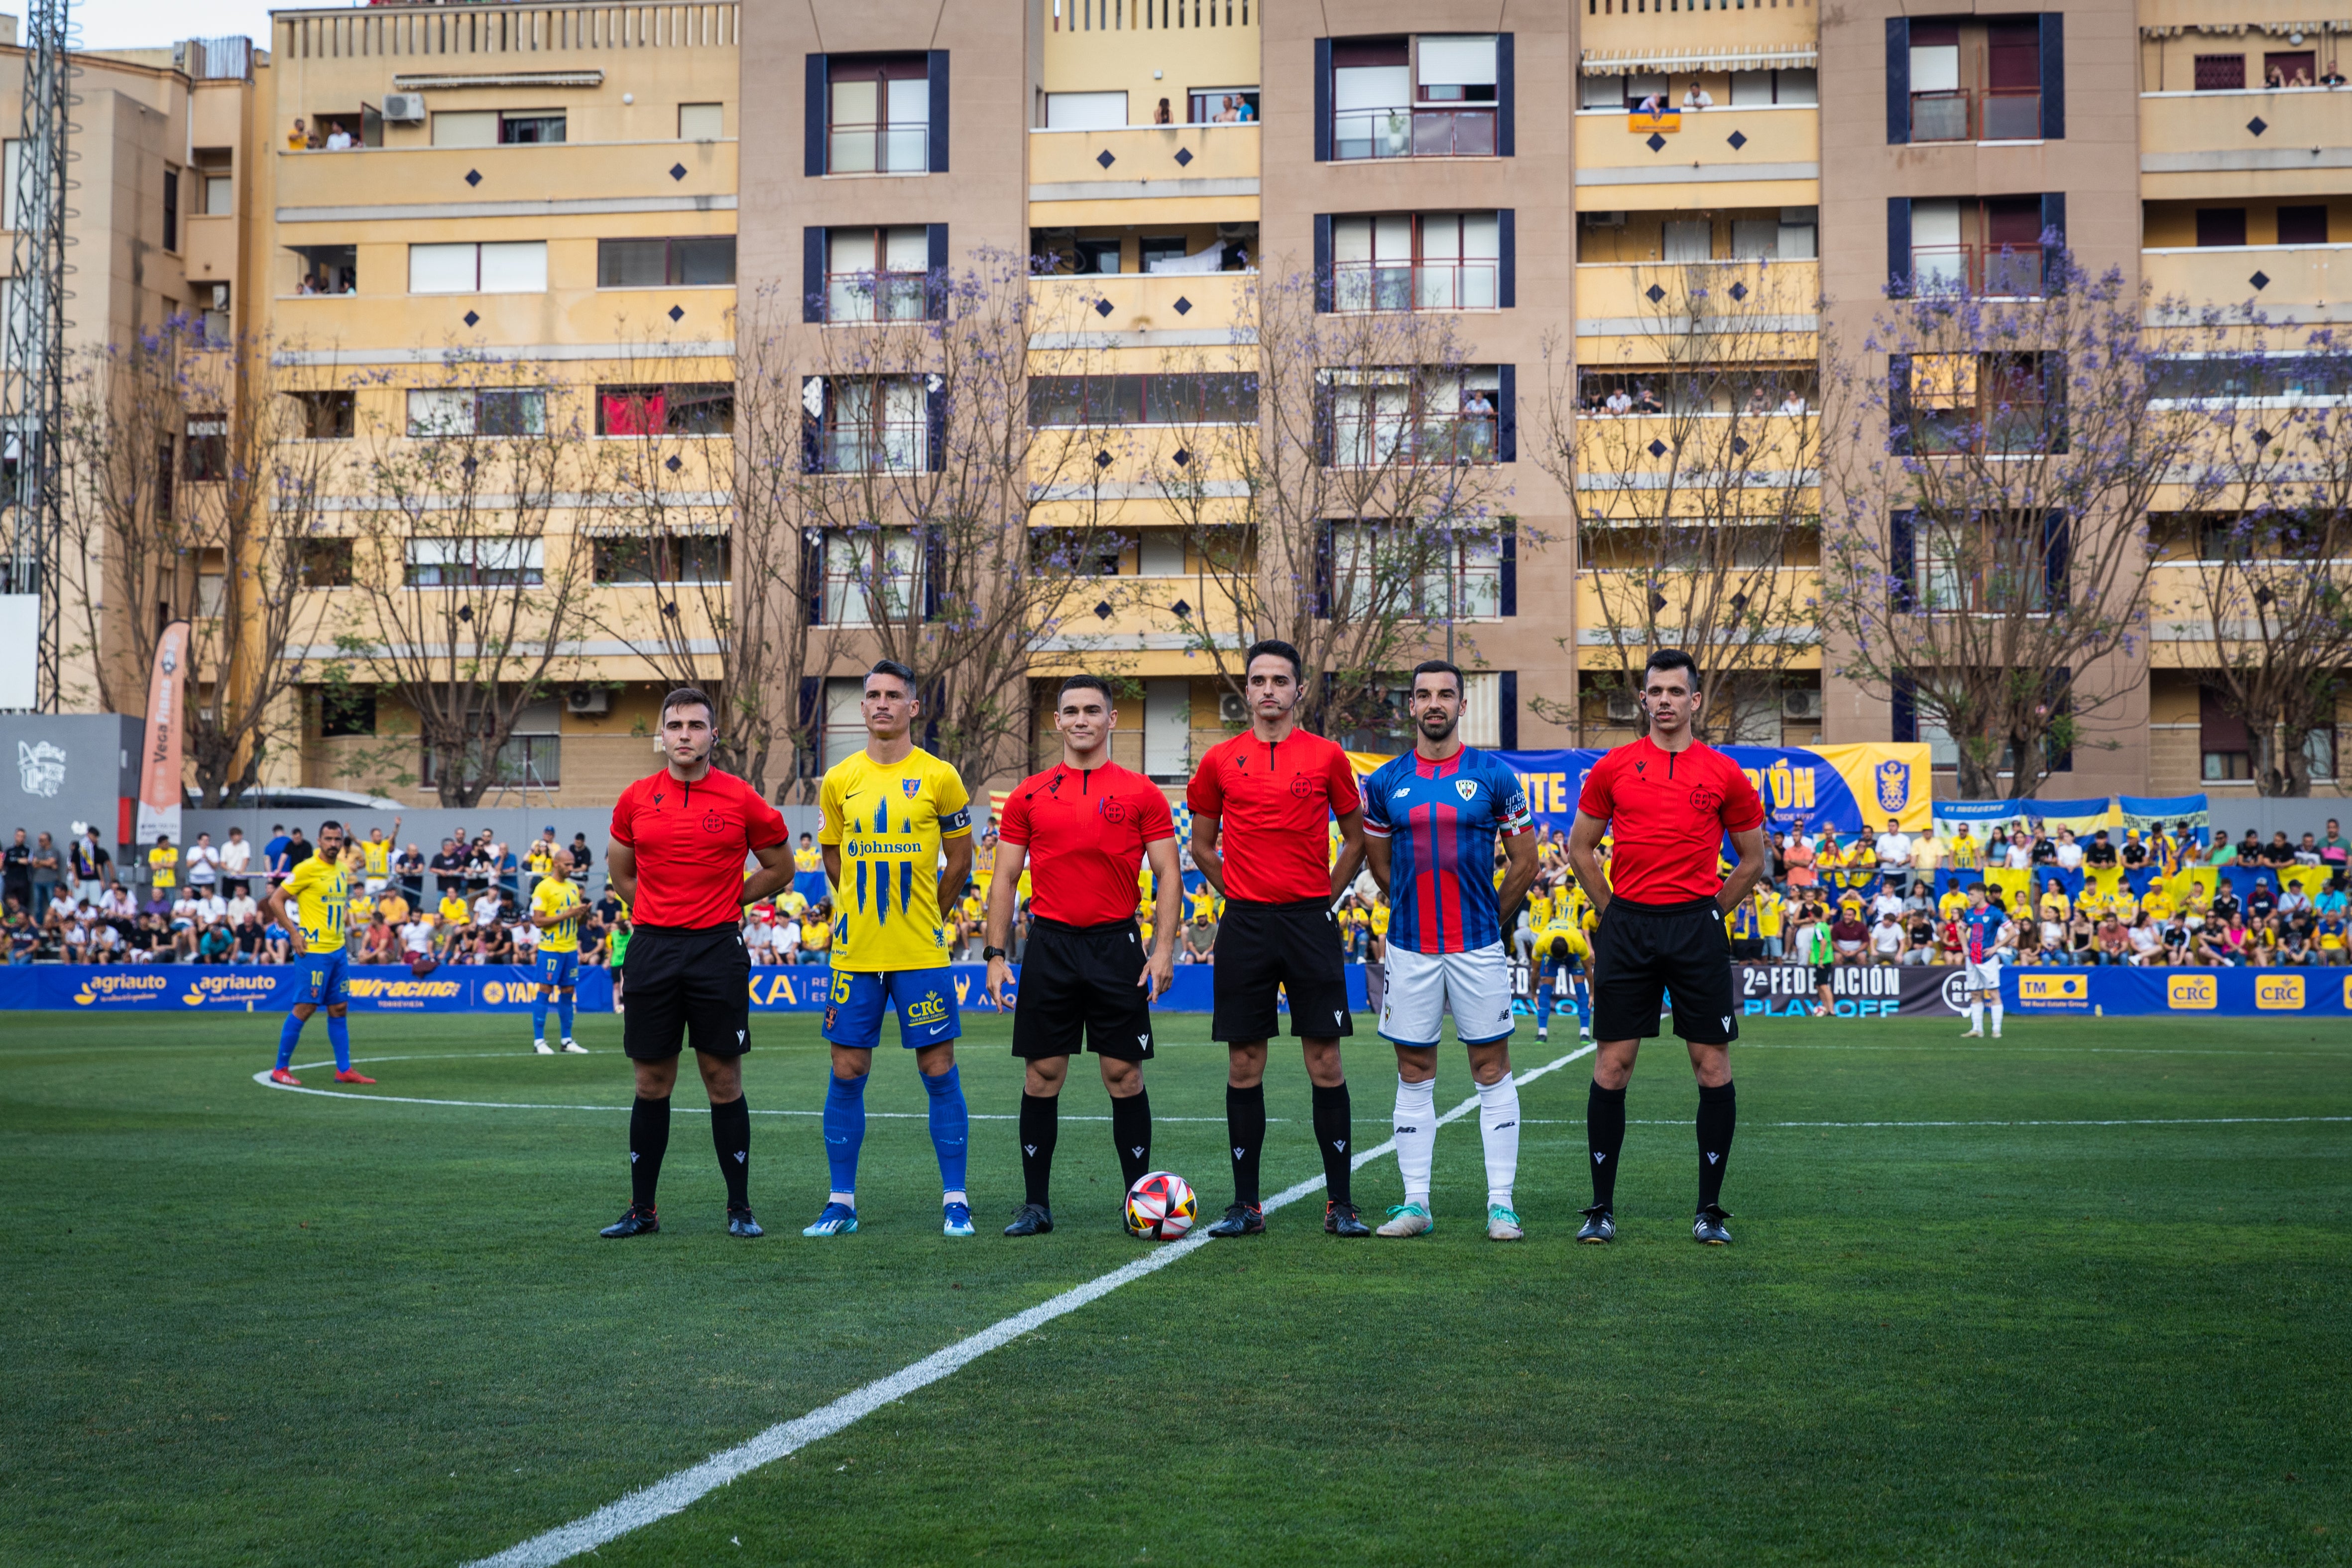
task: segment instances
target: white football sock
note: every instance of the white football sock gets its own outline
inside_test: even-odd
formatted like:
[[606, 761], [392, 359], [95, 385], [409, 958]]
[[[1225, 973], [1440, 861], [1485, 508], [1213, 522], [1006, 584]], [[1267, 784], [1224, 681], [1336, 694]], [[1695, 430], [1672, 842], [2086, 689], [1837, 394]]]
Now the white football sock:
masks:
[[1507, 1071], [1494, 1085], [1479, 1085], [1480, 1120], [1487, 1178], [1489, 1205], [1510, 1207], [1519, 1144], [1519, 1102], [1514, 1077]]
[[1971, 1032], [1981, 1032], [1983, 1022], [1983, 1005], [1980, 1000], [1971, 1000], [1968, 1009], [1968, 1019], [1970, 1025]]
[[2002, 1003], [1997, 998], [1990, 1003], [1990, 1014], [1991, 1032], [1996, 1037], [2001, 1033], [2004, 1008]]
[[1436, 1127], [1434, 1079], [1412, 1083], [1399, 1077], [1392, 1127], [1407, 1203], [1428, 1204]]

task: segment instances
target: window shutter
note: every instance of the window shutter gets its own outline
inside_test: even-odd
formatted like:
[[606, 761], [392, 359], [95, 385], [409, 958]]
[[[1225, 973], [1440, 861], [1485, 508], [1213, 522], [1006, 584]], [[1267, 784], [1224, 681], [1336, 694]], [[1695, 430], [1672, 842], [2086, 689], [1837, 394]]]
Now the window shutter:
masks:
[[1330, 37], [1318, 37], [1314, 42], [1314, 162], [1329, 162], [1332, 157], [1333, 123], [1332, 119], [1333, 67]]
[[949, 226], [942, 224], [927, 225], [927, 266], [930, 275], [926, 285], [926, 318], [929, 320], [944, 320], [946, 315], [947, 291], [947, 275], [950, 262]]
[[822, 676], [803, 676], [799, 684], [795, 743], [800, 763], [797, 772], [802, 778], [818, 776], [823, 771], [823, 721], [820, 711], [824, 682]]
[[942, 472], [945, 468], [945, 427], [948, 412], [948, 395], [942, 376], [933, 375], [927, 380], [925, 390], [926, 467], [931, 472]]
[[819, 226], [804, 227], [803, 265], [803, 322], [819, 322], [824, 319], [826, 258], [826, 230]]
[[[822, 529], [807, 528], [803, 531], [801, 559], [802, 584], [806, 602], [809, 625], [824, 625], [824, 538]], [[803, 685], [803, 723], [807, 724], [815, 700], [810, 694], [811, 685], [818, 683], [816, 678], [809, 678]]]
[[1329, 382], [1319, 379], [1314, 390], [1315, 442], [1317, 461], [1321, 467], [1329, 468], [1334, 464], [1336, 439], [1336, 411], [1333, 403], [1339, 392]]
[[1907, 17], [1895, 16], [1885, 21], [1885, 87], [1886, 140], [1890, 145], [1909, 143], [1910, 89], [1909, 73], [1910, 26]]
[[2052, 510], [2045, 515], [2042, 532], [2045, 584], [2044, 608], [2053, 614], [2065, 611], [2070, 600], [2070, 556], [2071, 538], [2066, 515], [2063, 510]]
[[1499, 209], [1497, 215], [1498, 259], [1496, 287], [1496, 304], [1501, 309], [1515, 309], [1516, 278], [1516, 209]]
[[[2071, 670], [2063, 666], [2052, 671], [2046, 689], [2048, 704], [2053, 716], [2071, 716]], [[2072, 773], [2072, 748], [2063, 748], [2044, 742], [2051, 772]]]
[[1888, 451], [1895, 455], [1908, 455], [1912, 449], [1911, 426], [1912, 415], [1909, 384], [1911, 355], [1890, 355], [1887, 389]]
[[[941, 610], [941, 584], [947, 570], [947, 542], [943, 533], [936, 529], [925, 529], [923, 538], [923, 615], [926, 621], [937, 619]], [[926, 706], [936, 713], [936, 707], [927, 701]]]
[[1887, 273], [1890, 283], [1889, 295], [1893, 298], [1909, 298], [1914, 275], [1912, 204], [1909, 197], [1889, 197], [1887, 201]]
[[1331, 311], [1334, 301], [1334, 253], [1331, 214], [1316, 214], [1313, 222], [1315, 310], [1319, 313]]
[[2042, 353], [2039, 365], [2043, 404], [2043, 437], [2048, 453], [2063, 456], [2069, 448], [2066, 365], [2063, 353], [2054, 351]]
[[1496, 447], [1498, 460], [1507, 463], [1517, 462], [1516, 388], [1516, 365], [1506, 364], [1498, 367], [1497, 417]]
[[1332, 612], [1332, 605], [1336, 595], [1333, 524], [1327, 520], [1318, 525], [1316, 551], [1313, 615], [1318, 618], [1328, 618]]
[[1515, 523], [1507, 521], [1498, 538], [1498, 605], [1500, 616], [1510, 617], [1517, 616], [1517, 539]]
[[2047, 141], [2065, 138], [2065, 98], [2063, 13], [2050, 12], [2040, 16], [2041, 134]]
[[1907, 613], [1916, 608], [1916, 520], [1915, 511], [1897, 510], [1890, 513], [1889, 523], [1890, 608], [1897, 613]]
[[806, 57], [804, 125], [804, 175], [811, 178], [821, 177], [827, 172], [828, 83], [827, 56], [814, 52]]
[[1507, 752], [1517, 750], [1518, 745], [1517, 722], [1518, 715], [1517, 674], [1516, 670], [1498, 671], [1498, 749]]
[[1501, 157], [1515, 157], [1514, 66], [1515, 62], [1514, 34], [1506, 32], [1496, 35], [1496, 152]]
[[[2065, 276], [2063, 258], [2066, 248], [2066, 197], [2064, 192], [2044, 193], [2041, 198], [2041, 240], [2045, 246], [2043, 256], [2043, 292], [2053, 296], [2063, 291]], [[2051, 243], [2048, 237], [2053, 233], [2057, 236], [2057, 250], [2046, 248]]]
[[928, 53], [929, 95], [929, 102], [928, 167], [930, 174], [950, 172], [950, 58], [947, 50], [932, 50]]
[[812, 474], [823, 472], [823, 425], [824, 407], [824, 382], [821, 375], [804, 375], [803, 379], [803, 420], [802, 472]]
[[1908, 672], [1897, 670], [1893, 675], [1891, 697], [1891, 741], [1899, 743], [1917, 742], [1916, 694], [1915, 681]]

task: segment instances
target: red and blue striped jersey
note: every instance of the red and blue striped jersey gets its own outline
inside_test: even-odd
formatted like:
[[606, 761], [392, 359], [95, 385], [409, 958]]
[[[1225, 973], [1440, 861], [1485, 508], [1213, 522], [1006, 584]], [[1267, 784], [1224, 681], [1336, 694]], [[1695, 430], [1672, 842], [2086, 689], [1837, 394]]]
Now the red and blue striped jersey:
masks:
[[1364, 832], [1389, 843], [1391, 918], [1387, 941], [1423, 954], [1469, 952], [1497, 944], [1503, 938], [1494, 874], [1496, 838], [1531, 832], [1534, 825], [1517, 774], [1493, 755], [1466, 746], [1451, 758], [1432, 763], [1412, 751], [1390, 760], [1366, 780], [1363, 791]]
[[1958, 921], [1962, 936], [1969, 963], [1982, 963], [1990, 961], [1999, 946], [2002, 928], [2009, 923], [2009, 917], [1999, 908], [1988, 905], [1980, 909], [1970, 909], [1960, 915]]

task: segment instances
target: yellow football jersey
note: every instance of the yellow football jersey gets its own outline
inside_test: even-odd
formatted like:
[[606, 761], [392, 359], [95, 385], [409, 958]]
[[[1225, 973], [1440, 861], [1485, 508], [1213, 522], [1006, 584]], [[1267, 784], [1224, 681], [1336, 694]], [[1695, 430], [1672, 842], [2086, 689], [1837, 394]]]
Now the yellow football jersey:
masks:
[[950, 962], [937, 894], [941, 840], [971, 834], [970, 796], [953, 768], [918, 747], [897, 764], [884, 766], [862, 750], [828, 771], [820, 788], [821, 843], [839, 847], [841, 860], [832, 963], [835, 971], [877, 973], [940, 967]]
[[383, 878], [389, 875], [390, 859], [394, 846], [390, 840], [363, 840], [360, 846], [366, 875], [374, 878]]
[[315, 854], [296, 866], [282, 886], [310, 950], [342, 947], [350, 911], [350, 891], [347, 873], [339, 860]]
[[533, 916], [560, 915], [565, 918], [540, 931], [539, 949], [545, 953], [577, 952], [580, 914], [584, 903], [578, 885], [567, 879], [547, 878], [539, 883], [532, 893], [531, 909]]

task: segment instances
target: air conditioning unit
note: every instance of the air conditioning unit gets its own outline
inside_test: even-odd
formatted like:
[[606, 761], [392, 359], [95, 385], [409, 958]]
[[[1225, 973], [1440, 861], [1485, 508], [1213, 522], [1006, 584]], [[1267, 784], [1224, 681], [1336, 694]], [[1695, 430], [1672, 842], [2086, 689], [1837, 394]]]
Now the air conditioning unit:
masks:
[[421, 93], [395, 92], [385, 95], [383, 112], [384, 121], [398, 123], [423, 123], [426, 118], [425, 100]]
[[1246, 705], [1241, 695], [1229, 691], [1219, 694], [1219, 716], [1222, 722], [1235, 726], [1247, 724], [1249, 717]]
[[1637, 725], [1643, 717], [1636, 694], [1612, 690], [1606, 696], [1606, 709], [1608, 720], [1614, 725]]
[[1590, 211], [1581, 216], [1584, 226], [1597, 228], [1622, 228], [1627, 226], [1627, 213], [1623, 210]]
[[587, 715], [603, 715], [610, 711], [611, 693], [609, 689], [598, 687], [574, 687], [566, 693], [566, 708], [571, 713]]
[[1799, 721], [1818, 721], [1822, 715], [1822, 696], [1818, 689], [1792, 688], [1783, 693], [1782, 709], [1784, 718]]

